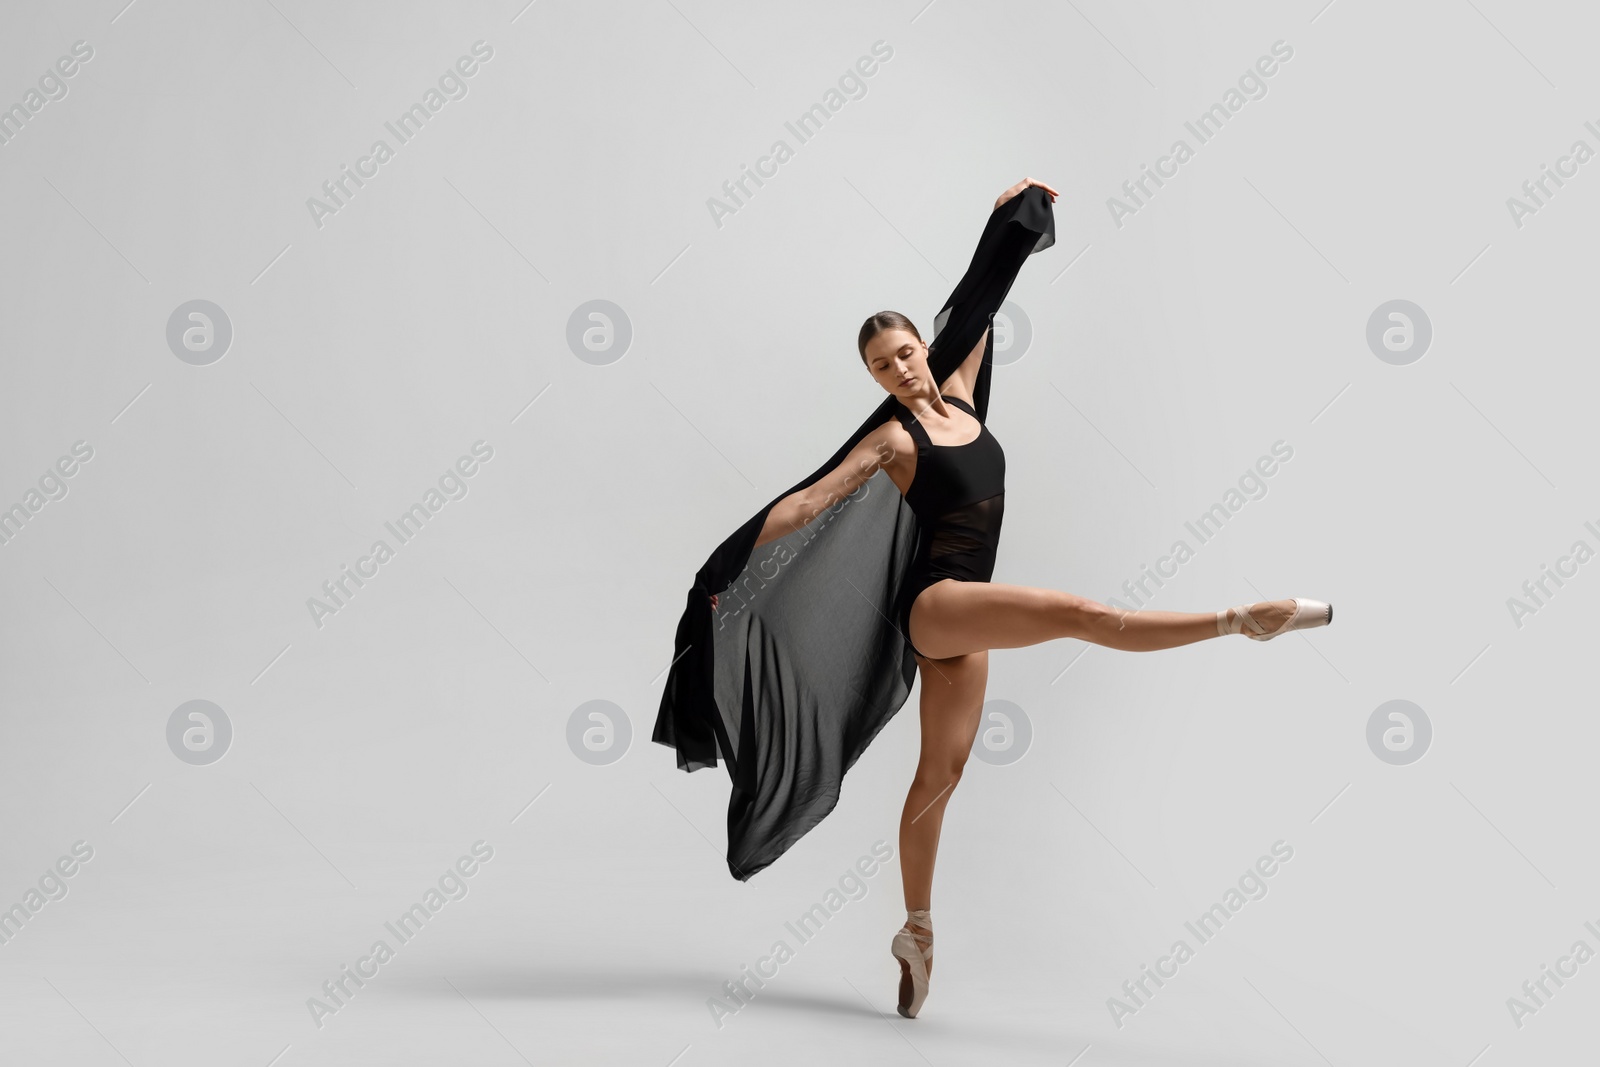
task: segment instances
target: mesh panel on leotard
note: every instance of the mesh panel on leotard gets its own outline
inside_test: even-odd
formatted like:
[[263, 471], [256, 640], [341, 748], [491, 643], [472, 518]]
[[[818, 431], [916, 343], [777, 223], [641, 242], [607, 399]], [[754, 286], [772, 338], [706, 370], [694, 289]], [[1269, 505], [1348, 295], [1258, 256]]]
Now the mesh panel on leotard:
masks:
[[955, 566], [972, 572], [965, 580], [988, 580], [992, 571], [1003, 513], [1004, 493], [997, 494], [952, 510], [941, 515], [933, 527], [929, 540], [928, 558], [937, 569], [947, 570]]

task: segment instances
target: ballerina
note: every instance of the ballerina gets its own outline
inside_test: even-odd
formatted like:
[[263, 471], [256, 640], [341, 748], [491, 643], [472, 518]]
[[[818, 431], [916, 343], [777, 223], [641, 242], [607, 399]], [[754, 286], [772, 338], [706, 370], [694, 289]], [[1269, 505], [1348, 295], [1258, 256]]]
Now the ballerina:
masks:
[[[931, 887], [943, 813], [962, 773], [981, 719], [990, 652], [1071, 637], [1121, 651], [1155, 651], [1238, 633], [1259, 641], [1332, 622], [1331, 604], [1304, 598], [1260, 602], [1208, 612], [1125, 611], [1061, 590], [991, 582], [1003, 516], [1005, 456], [985, 420], [992, 353], [992, 317], [1023, 259], [1053, 243], [1053, 187], [1027, 177], [999, 195], [972, 267], [940, 316], [941, 329], [931, 348], [908, 317], [889, 310], [870, 316], [859, 330], [858, 347], [864, 366], [889, 398], [821, 471], [779, 498], [746, 526], [755, 534], [747, 548], [736, 533], [728, 542], [742, 559], [765, 544], [797, 539], [796, 560], [812, 560], [814, 577], [798, 578], [799, 589], [818, 596], [833, 592], [840, 576], [866, 601], [862, 587], [887, 574], [897, 578], [892, 592], [878, 591], [873, 607], [900, 640], [921, 678], [919, 760], [899, 824], [900, 863], [907, 918], [890, 945], [900, 968], [899, 1013], [915, 1019], [928, 993], [932, 961]], [[836, 717], [831, 705], [800, 700], [792, 693], [817, 683], [821, 668], [787, 675], [785, 684], [749, 685], [752, 663], [780, 676], [788, 649], [803, 647], [798, 637], [777, 644], [771, 634], [811, 627], [807, 636], [823, 642], [829, 635], [797, 606], [771, 595], [744, 620], [743, 643], [711, 637], [719, 653], [741, 651], [745, 693], [736, 697], [727, 677], [717, 691], [738, 707], [737, 716], [720, 706], [712, 724], [725, 753], [738, 753], [730, 815], [730, 866], [738, 833], [742, 851], [768, 862], [832, 808], [839, 780], [886, 717]], [[862, 530], [889, 529], [890, 521], [861, 519], [842, 536], [836, 525], [807, 544], [797, 540], [825, 515], [835, 518], [865, 499], [882, 474], [914, 517], [914, 546], [908, 553], [904, 535], [870, 540]], [[881, 542], [889, 544], [882, 562], [868, 551], [847, 559], [842, 551]], [[656, 738], [671, 743], [666, 712], [678, 704], [665, 698]], [[708, 595], [713, 614], [727, 614], [716, 591]], [[948, 344], [955, 337], [967, 349], [957, 363]], [[820, 741], [837, 736], [848, 738], [831, 752]], [[808, 779], [827, 784], [805, 796]], [[1006, 205], [1034, 188], [1027, 204]], [[858, 665], [861, 680], [877, 677]], [[818, 744], [784, 744], [794, 737]], [[778, 572], [776, 585], [795, 580]]]

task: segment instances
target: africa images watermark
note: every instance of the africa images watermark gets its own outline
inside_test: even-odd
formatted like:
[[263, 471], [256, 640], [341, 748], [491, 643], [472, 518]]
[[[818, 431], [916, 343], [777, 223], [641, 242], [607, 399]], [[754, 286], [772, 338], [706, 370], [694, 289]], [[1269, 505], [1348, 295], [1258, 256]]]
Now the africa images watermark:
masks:
[[[1514, 227], [1520, 230], [1525, 224], [1525, 217], [1535, 215], [1557, 191], [1566, 185], [1562, 178], [1569, 179], [1578, 175], [1580, 167], [1595, 156], [1595, 151], [1581, 138], [1573, 141], [1568, 153], [1557, 158], [1554, 168], [1542, 162], [1540, 176], [1522, 183], [1521, 190], [1526, 199], [1513, 196], [1507, 198], [1506, 205]], [[1586, 120], [1583, 127], [1600, 140], [1600, 128], [1591, 120]]]
[[[1280, 863], [1286, 864], [1294, 854], [1294, 848], [1281, 839], [1271, 845], [1271, 855], [1262, 855], [1224, 893], [1220, 902], [1215, 903], [1195, 920], [1183, 923], [1200, 945], [1206, 944], [1218, 934], [1229, 919], [1240, 911], [1248, 901], [1262, 900], [1268, 893], [1267, 880], [1277, 873]], [[1122, 991], [1131, 1004], [1114, 996], [1107, 998], [1107, 1007], [1117, 1028], [1123, 1028], [1125, 1017], [1137, 1014], [1166, 982], [1178, 974], [1181, 966], [1192, 959], [1196, 950], [1180, 937], [1172, 945], [1168, 954], [1156, 959], [1154, 969], [1143, 964], [1138, 978], [1123, 981]], [[1147, 983], [1154, 982], [1154, 991]]]
[[[785, 121], [784, 126], [800, 145], [807, 144], [848, 101], [862, 99], [869, 92], [866, 80], [877, 72], [879, 61], [886, 63], [894, 54], [893, 48], [880, 38], [871, 45], [872, 56], [862, 56], [837, 79], [837, 88], [830, 86], [822, 95], [821, 102], [812, 104], [792, 122]], [[764, 187], [764, 179], [776, 177], [780, 167], [794, 157], [797, 150], [781, 137], [772, 143], [767, 154], [759, 157], [753, 167], [741, 164], [741, 175], [722, 184], [722, 192], [726, 200], [713, 196], [707, 199], [706, 204], [712, 220], [718, 229], [722, 228], [724, 217], [736, 214], [753, 195], [746, 183], [754, 183], [757, 189]]]
[[[862, 900], [868, 893], [867, 881], [894, 857], [894, 849], [881, 839], [871, 844], [871, 856], [863, 855], [837, 879], [837, 887], [828, 887], [821, 902], [815, 903], [794, 921], [787, 921], [783, 924], [801, 946], [817, 935], [821, 928], [849, 902]], [[780, 967], [795, 956], [797, 950], [781, 938], [774, 942], [768, 954], [756, 959], [754, 967], [743, 965], [738, 976], [723, 983], [723, 997], [708, 997], [706, 1003], [713, 1022], [719, 1030], [725, 1025], [725, 1019], [736, 1014], [751, 1002], [766, 983], [763, 979], [771, 979], [777, 975]]]
[[63, 499], [68, 495], [69, 487], [66, 479], [72, 478], [94, 455], [94, 449], [85, 441], [81, 439], [73, 443], [70, 455], [63, 455], [38, 478], [38, 489], [30, 487], [23, 495], [19, 502], [0, 512], [0, 546], [7, 545], [19, 534], [27, 523], [44, 508], [47, 503]]
[[66, 879], [72, 878], [94, 855], [93, 847], [82, 839], [73, 843], [69, 855], [63, 855], [37, 879], [37, 888], [30, 886], [19, 902], [0, 912], [0, 945], [9, 944], [29, 921], [49, 903], [64, 899], [70, 891]]
[[1293, 447], [1281, 439], [1273, 443], [1270, 455], [1263, 455], [1237, 479], [1238, 488], [1229, 487], [1222, 497], [1194, 520], [1185, 522], [1185, 527], [1196, 538], [1198, 545], [1192, 547], [1184, 537], [1176, 540], [1165, 555], [1157, 558], [1153, 573], [1150, 565], [1142, 565], [1141, 576], [1122, 582], [1122, 590], [1133, 602], [1132, 607], [1117, 598], [1107, 599], [1107, 605], [1125, 612], [1143, 607], [1153, 594], [1146, 584], [1153, 581], [1158, 590], [1165, 585], [1163, 578], [1170, 579], [1177, 575], [1179, 567], [1194, 557], [1198, 547], [1211, 541], [1228, 521], [1249, 502], [1262, 499], [1270, 492], [1266, 480], [1278, 472], [1281, 463], [1287, 463], [1295, 453]]
[[[1218, 102], [1214, 103], [1192, 121], [1185, 121], [1184, 126], [1200, 146], [1208, 143], [1247, 102], [1264, 98], [1268, 92], [1266, 80], [1277, 73], [1279, 62], [1286, 63], [1294, 54], [1293, 48], [1280, 38], [1271, 45], [1271, 56], [1262, 56], [1238, 78], [1237, 88], [1229, 87]], [[1173, 141], [1168, 154], [1157, 159], [1153, 170], [1149, 164], [1142, 165], [1140, 176], [1123, 183], [1122, 190], [1127, 200], [1112, 196], [1105, 201], [1113, 224], [1121, 230], [1124, 217], [1136, 214], [1165, 182], [1179, 174], [1179, 168], [1196, 155], [1197, 149], [1181, 137]]]
[[[1507, 598], [1506, 604], [1516, 629], [1521, 630], [1525, 616], [1535, 615], [1566, 582], [1562, 579], [1571, 579], [1579, 573], [1579, 567], [1595, 557], [1595, 551], [1581, 538], [1574, 541], [1568, 553], [1557, 558], [1553, 570], [1548, 564], [1540, 563], [1541, 573], [1537, 578], [1526, 580], [1522, 583], [1522, 591], [1527, 601], [1514, 596]], [[1600, 530], [1593, 521], [1585, 521], [1584, 527], [1600, 540]], [[1549, 583], [1554, 583], [1555, 589], [1549, 588]]]
[[[400, 546], [405, 545], [421, 532], [425, 524], [444, 507], [448, 500], [461, 500], [469, 493], [468, 480], [480, 470], [479, 461], [486, 463], [494, 456], [494, 448], [481, 438], [471, 446], [471, 456], [463, 455], [438, 480], [437, 488], [429, 487], [420, 499], [394, 521], [383, 523]], [[356, 560], [354, 570], [346, 563], [337, 577], [321, 584], [327, 601], [314, 597], [307, 598], [306, 604], [313, 624], [319, 630], [324, 627], [324, 617], [337, 614], [360, 589], [380, 572], [380, 568], [396, 556], [396, 550], [381, 538], [373, 542], [368, 554]]]
[[306, 1004], [316, 1028], [321, 1030], [326, 1016], [338, 1014], [365, 984], [378, 975], [381, 967], [393, 959], [398, 949], [415, 938], [427, 923], [443, 909], [446, 903], [464, 898], [469, 892], [468, 882], [494, 855], [493, 847], [481, 838], [470, 846], [470, 855], [462, 855], [438, 877], [436, 885], [430, 885], [413, 904], [396, 919], [383, 924], [385, 931], [394, 938], [395, 945], [381, 937], [374, 941], [367, 955], [359, 957], [353, 966], [342, 965], [336, 977], [325, 981], [322, 986], [323, 997], [307, 997]]
[[70, 55], [63, 55], [38, 78], [38, 88], [28, 88], [20, 101], [0, 111], [0, 146], [5, 146], [18, 136], [33, 117], [41, 112], [47, 103], [64, 99], [69, 93], [68, 79], [74, 77], [85, 63], [94, 57], [94, 50], [85, 40], [78, 40], [71, 46]]
[[[1581, 966], [1595, 956], [1595, 950], [1582, 938], [1573, 943], [1568, 954], [1556, 958], [1554, 969], [1541, 962], [1539, 978], [1523, 981], [1521, 990], [1525, 999], [1514, 996], [1507, 998], [1506, 1005], [1515, 1027], [1520, 1030], [1525, 1024], [1523, 1017], [1536, 1014], [1541, 1009], [1548, 1006], [1547, 1001], [1566, 984], [1563, 979], [1571, 979], [1577, 975]], [[1592, 921], [1585, 920], [1584, 927], [1589, 933], [1600, 939], [1600, 928]], [[1552, 982], [1556, 990], [1549, 988]]]
[[366, 182], [377, 175], [381, 166], [394, 158], [398, 147], [406, 144], [421, 131], [426, 123], [450, 101], [466, 98], [469, 91], [467, 80], [479, 72], [479, 64], [488, 62], [494, 55], [493, 47], [480, 39], [471, 46], [471, 56], [463, 55], [437, 79], [437, 88], [430, 86], [422, 95], [422, 99], [404, 111], [393, 121], [383, 123], [396, 142], [395, 148], [382, 138], [373, 141], [368, 154], [356, 159], [354, 170], [343, 164], [339, 176], [324, 182], [321, 188], [326, 200], [314, 196], [307, 199], [306, 206], [317, 229], [323, 228], [325, 217], [337, 214]]

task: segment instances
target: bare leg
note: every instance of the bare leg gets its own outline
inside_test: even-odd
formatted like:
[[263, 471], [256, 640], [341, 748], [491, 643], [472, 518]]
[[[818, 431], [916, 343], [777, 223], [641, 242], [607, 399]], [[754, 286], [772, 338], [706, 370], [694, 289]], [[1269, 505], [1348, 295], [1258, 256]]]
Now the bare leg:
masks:
[[[1013, 585], [943, 579], [920, 593], [909, 614], [910, 638], [916, 647], [939, 661], [987, 649], [1023, 647], [1061, 638], [1074, 638], [1124, 651], [1149, 651], [1172, 648], [1218, 636], [1215, 612], [1124, 611], [1063, 591]], [[1285, 599], [1251, 605], [1251, 615], [1272, 630], [1293, 613], [1293, 602]]]
[[983, 651], [935, 662], [918, 658], [922, 681], [920, 710], [921, 748], [917, 770], [903, 810], [899, 836], [901, 873], [907, 911], [929, 909], [935, 860], [945, 807], [959, 782], [980, 722], [988, 671], [988, 652]]

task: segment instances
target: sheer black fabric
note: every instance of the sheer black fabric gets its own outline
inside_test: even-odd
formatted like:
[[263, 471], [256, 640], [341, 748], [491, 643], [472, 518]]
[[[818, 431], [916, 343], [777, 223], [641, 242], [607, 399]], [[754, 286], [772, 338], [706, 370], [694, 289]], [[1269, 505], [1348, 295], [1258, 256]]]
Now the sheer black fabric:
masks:
[[[833, 810], [844, 774], [908, 697], [917, 669], [903, 620], [907, 594], [929, 571], [916, 568], [919, 557], [931, 560], [931, 530], [882, 469], [801, 529], [755, 549], [754, 544], [773, 505], [833, 471], [871, 430], [907, 410], [891, 395], [813, 473], [782, 492], [716, 547], [696, 575], [674, 637], [674, 654], [651, 740], [676, 748], [678, 768], [689, 772], [715, 764], [720, 750], [732, 782], [727, 822], [729, 871], [741, 881], [762, 870]], [[936, 317], [928, 364], [934, 381], [942, 385], [983, 337], [1027, 257], [1054, 244], [1054, 219], [1048, 193], [1034, 185], [991, 212], [969, 267]], [[959, 525], [971, 523], [979, 540], [998, 534], [999, 498], [978, 502], [966, 522], [945, 527], [945, 548], [958, 550]], [[972, 414], [986, 421], [992, 362], [992, 333], [974, 383]]]

